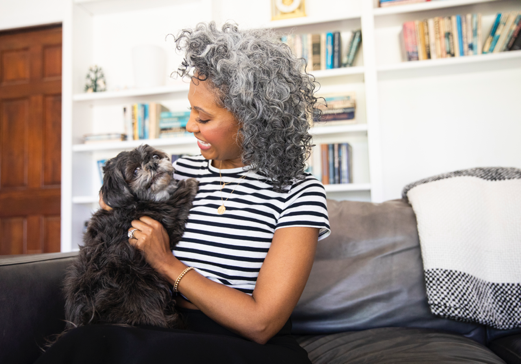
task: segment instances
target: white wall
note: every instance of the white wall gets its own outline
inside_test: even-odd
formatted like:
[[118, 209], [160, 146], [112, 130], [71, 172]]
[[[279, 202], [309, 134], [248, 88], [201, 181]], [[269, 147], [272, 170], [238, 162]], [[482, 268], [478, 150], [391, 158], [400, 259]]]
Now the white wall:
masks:
[[67, 0], [0, 0], [0, 30], [17, 28], [62, 22], [64, 18], [64, 5]]

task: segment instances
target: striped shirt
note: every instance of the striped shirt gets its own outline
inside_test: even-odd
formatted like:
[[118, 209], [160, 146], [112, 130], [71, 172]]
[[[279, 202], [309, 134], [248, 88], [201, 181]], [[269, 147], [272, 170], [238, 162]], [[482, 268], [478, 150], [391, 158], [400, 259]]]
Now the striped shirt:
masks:
[[[174, 248], [173, 253], [184, 264], [195, 267], [199, 273], [211, 280], [252, 295], [259, 272], [270, 247], [275, 231], [280, 228], [298, 226], [319, 228], [319, 240], [328, 236], [330, 232], [324, 187], [317, 179], [307, 173], [304, 181], [298, 181], [284, 192], [275, 192], [266, 177], [248, 170], [248, 167], [221, 170], [222, 182], [226, 184], [221, 192], [219, 169], [212, 166], [210, 162], [200, 156], [181, 158], [174, 162], [174, 179], [179, 180], [194, 178], [199, 181], [199, 190], [193, 202], [182, 239]], [[222, 215], [218, 214], [217, 209], [224, 203], [226, 210]]]

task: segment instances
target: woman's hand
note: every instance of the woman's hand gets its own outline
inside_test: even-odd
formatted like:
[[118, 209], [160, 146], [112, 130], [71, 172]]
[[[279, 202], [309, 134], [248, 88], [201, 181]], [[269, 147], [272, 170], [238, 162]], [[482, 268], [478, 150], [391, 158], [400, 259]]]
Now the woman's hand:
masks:
[[138, 220], [133, 220], [129, 232], [134, 230], [133, 237], [129, 241], [130, 244], [141, 251], [149, 264], [160, 274], [165, 274], [168, 266], [172, 266], [173, 261], [177, 260], [170, 249], [169, 237], [165, 229], [161, 223], [147, 216], [143, 216]]

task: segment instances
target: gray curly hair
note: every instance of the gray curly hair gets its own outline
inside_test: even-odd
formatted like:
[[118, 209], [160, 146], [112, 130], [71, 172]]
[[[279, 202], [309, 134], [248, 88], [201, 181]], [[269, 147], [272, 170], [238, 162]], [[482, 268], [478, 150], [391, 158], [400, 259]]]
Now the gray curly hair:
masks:
[[227, 23], [223, 25], [222, 30], [218, 30], [214, 22], [197, 24], [194, 29], [182, 29], [175, 39], [176, 49], [185, 52], [185, 58], [176, 73], [182, 77], [189, 76], [192, 80], [209, 81], [211, 89], [215, 93], [217, 104], [231, 112], [239, 122], [239, 137], [243, 147], [242, 162], [253, 170], [269, 178], [275, 190], [280, 191], [298, 180], [304, 179], [305, 162], [309, 157], [312, 146], [309, 131], [309, 117], [316, 121], [322, 113], [316, 106], [317, 100], [313, 93], [318, 85], [313, 76], [305, 72], [306, 61], [295, 57], [288, 46], [277, 39], [276, 34], [269, 30], [239, 30], [237, 24]]

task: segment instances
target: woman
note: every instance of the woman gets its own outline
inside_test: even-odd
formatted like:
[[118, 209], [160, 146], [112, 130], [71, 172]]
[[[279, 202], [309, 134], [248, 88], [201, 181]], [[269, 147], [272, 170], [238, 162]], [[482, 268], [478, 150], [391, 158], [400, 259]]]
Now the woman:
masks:
[[[170, 282], [178, 293], [177, 306], [186, 319], [188, 331], [140, 328], [141, 335], [127, 328], [105, 326], [105, 340], [91, 340], [91, 347], [101, 348], [123, 363], [123, 356], [134, 362], [247, 363], [309, 363], [307, 355], [290, 334], [291, 326], [289, 318], [304, 288], [312, 266], [317, 241], [330, 234], [324, 188], [314, 177], [304, 173], [305, 163], [311, 149], [308, 118], [320, 116], [313, 93], [315, 88], [313, 77], [303, 72], [305, 61], [294, 58], [286, 45], [272, 39], [272, 34], [266, 31], [239, 31], [235, 25], [225, 24], [220, 32], [213, 23], [207, 24], [200, 23], [194, 30], [185, 30], [176, 38], [177, 48], [186, 52], [185, 60], [177, 74], [191, 79], [188, 97], [191, 107], [190, 118], [186, 128], [196, 137], [202, 155], [178, 159], [175, 164], [175, 179], [195, 178], [199, 180], [199, 188], [183, 237], [173, 252], [169, 251], [168, 237], [160, 223], [147, 217], [132, 222], [130, 244], [142, 251], [148, 262]], [[92, 351], [75, 345], [75, 349], [92, 356]], [[97, 330], [91, 326], [71, 331], [65, 338], [75, 331]], [[109, 209], [100, 197], [100, 206]]]

